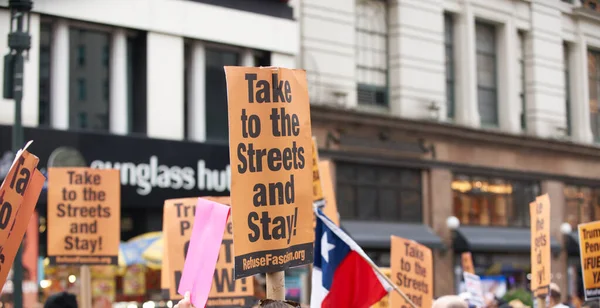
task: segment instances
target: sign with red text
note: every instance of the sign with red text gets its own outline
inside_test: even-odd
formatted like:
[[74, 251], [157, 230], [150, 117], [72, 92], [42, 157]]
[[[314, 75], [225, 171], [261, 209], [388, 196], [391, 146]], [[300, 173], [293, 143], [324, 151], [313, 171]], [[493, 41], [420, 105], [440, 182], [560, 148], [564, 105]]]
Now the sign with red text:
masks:
[[[391, 236], [391, 272], [392, 280], [407, 296], [418, 308], [431, 308], [433, 301], [433, 259], [431, 249], [414, 241], [395, 236]], [[390, 307], [395, 307], [408, 308], [412, 306], [396, 292], [392, 292], [390, 296]]]

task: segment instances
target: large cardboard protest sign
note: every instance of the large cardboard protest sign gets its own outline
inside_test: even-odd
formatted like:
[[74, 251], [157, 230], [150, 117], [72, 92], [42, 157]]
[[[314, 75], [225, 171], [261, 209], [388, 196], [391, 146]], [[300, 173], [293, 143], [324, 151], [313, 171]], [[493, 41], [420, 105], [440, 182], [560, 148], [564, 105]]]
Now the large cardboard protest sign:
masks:
[[[198, 198], [183, 198], [177, 199], [165, 200], [163, 222], [163, 238], [164, 248], [163, 267], [161, 271], [161, 286], [163, 290], [165, 299], [177, 300], [183, 298], [177, 292], [182, 274], [189, 244], [193, 229]], [[233, 274], [233, 227], [230, 219], [226, 226], [213, 279], [213, 284], [206, 307], [247, 307], [254, 304], [254, 281], [252, 277], [235, 280]], [[203, 198], [226, 205], [230, 204], [230, 197], [203, 197]]]
[[40, 159], [27, 151], [27, 145], [23, 150], [19, 151], [9, 171], [0, 188], [0, 285], [4, 285], [8, 276], [16, 254], [20, 246], [27, 229], [45, 180], [44, 176], [36, 168]]
[[472, 254], [469, 252], [463, 252], [461, 255], [461, 262], [462, 268], [464, 273], [475, 274], [475, 271], [472, 258]]
[[48, 189], [48, 256], [51, 264], [96, 265], [117, 265], [120, 239], [120, 182], [119, 171], [114, 169], [78, 168], [49, 168], [48, 173], [49, 180]]
[[531, 264], [532, 268], [531, 273], [531, 289], [537, 297], [547, 295], [549, 286], [551, 281], [551, 270], [550, 223], [550, 201], [548, 195], [544, 195], [537, 197], [535, 202], [530, 203], [531, 235]]
[[[391, 272], [392, 280], [407, 296], [417, 307], [428, 308], [432, 306], [433, 298], [433, 259], [431, 249], [414, 241], [395, 236], [391, 236]], [[390, 307], [412, 307], [396, 292], [392, 292], [390, 298]]]
[[260, 273], [281, 271], [289, 267], [310, 264], [313, 259], [313, 248], [314, 234], [312, 226], [312, 203], [313, 199], [312, 176], [312, 140], [309, 103], [305, 71], [276, 68], [225, 67], [228, 94], [232, 213], [235, 248], [235, 278], [241, 278]]
[[600, 299], [600, 220], [592, 222], [578, 225], [578, 229], [580, 250], [581, 266], [583, 274], [583, 284], [585, 299], [590, 300]]

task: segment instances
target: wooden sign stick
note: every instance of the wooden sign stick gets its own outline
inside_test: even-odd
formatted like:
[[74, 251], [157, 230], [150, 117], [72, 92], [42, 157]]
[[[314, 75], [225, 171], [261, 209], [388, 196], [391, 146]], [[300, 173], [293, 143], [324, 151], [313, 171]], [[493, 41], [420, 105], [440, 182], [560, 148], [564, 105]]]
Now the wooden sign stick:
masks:
[[91, 274], [90, 267], [86, 265], [80, 267], [80, 298], [81, 304], [80, 302], [82, 308], [92, 308], [92, 303], [91, 280]]
[[266, 295], [267, 299], [278, 300], [285, 300], [285, 271], [278, 271], [280, 272], [266, 273]]

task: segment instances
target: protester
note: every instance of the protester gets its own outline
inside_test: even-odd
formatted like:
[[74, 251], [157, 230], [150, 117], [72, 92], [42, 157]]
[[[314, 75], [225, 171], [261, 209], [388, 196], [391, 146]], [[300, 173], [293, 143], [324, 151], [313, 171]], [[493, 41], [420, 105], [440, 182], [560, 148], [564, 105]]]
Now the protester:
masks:
[[[190, 293], [188, 292], [186, 292], [183, 299], [178, 302], [173, 308], [193, 308], [195, 307], [191, 304], [190, 297]], [[44, 308], [46, 308], [45, 306]]]
[[569, 307], [561, 303], [561, 294], [559, 286], [555, 283], [551, 283], [550, 286], [550, 308], [569, 308]]
[[75, 295], [64, 292], [60, 292], [49, 296], [44, 305], [44, 308], [78, 308], [77, 300]]
[[465, 300], [458, 296], [450, 295], [452, 296], [443, 296], [435, 300], [432, 306], [432, 308], [468, 308], [468, 305]]

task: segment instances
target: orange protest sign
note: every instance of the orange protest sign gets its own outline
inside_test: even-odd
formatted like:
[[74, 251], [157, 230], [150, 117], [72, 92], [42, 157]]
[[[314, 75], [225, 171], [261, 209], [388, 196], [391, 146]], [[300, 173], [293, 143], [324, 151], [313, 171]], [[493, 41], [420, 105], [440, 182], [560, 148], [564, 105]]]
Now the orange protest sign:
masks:
[[232, 216], [235, 247], [235, 279], [246, 277], [259, 273], [276, 272], [291, 267], [312, 263], [314, 234], [312, 226], [312, 203], [313, 199], [312, 176], [312, 140], [309, 103], [305, 71], [268, 67], [225, 67], [227, 83], [229, 119], [229, 139], [230, 143]]
[[531, 235], [531, 263], [532, 267], [531, 274], [531, 290], [538, 296], [545, 296], [548, 292], [548, 288], [550, 284], [551, 274], [551, 269], [550, 226], [550, 201], [548, 195], [546, 194], [537, 197], [535, 202], [530, 203]]
[[319, 161], [319, 168], [321, 181], [324, 193], [325, 201], [325, 206], [323, 209], [323, 213], [339, 227], [339, 217], [338, 213], [335, 193], [334, 188], [334, 184], [332, 179], [331, 160]]
[[319, 166], [318, 149], [316, 144], [316, 138], [312, 137], [312, 162], [313, 184], [313, 202], [318, 202], [323, 201], [324, 197], [320, 175]]
[[[426, 308], [432, 307], [433, 297], [433, 260], [431, 250], [427, 247], [411, 240], [406, 239], [395, 236], [391, 236], [391, 272], [392, 280], [407, 296], [417, 307]], [[396, 292], [392, 292], [390, 298], [390, 307], [412, 307]]]
[[45, 180], [44, 176], [36, 169], [39, 159], [34, 155], [24, 150], [16, 158], [0, 188], [0, 285], [4, 285], [19, 247], [27, 229]]
[[583, 283], [585, 299], [588, 300], [595, 300], [600, 298], [600, 220], [592, 222], [578, 225], [579, 240], [581, 264], [583, 275]]
[[463, 252], [461, 255], [461, 264], [464, 272], [472, 274], [475, 274], [475, 271], [472, 258], [472, 254], [469, 252]]
[[49, 168], [48, 173], [49, 180], [48, 189], [48, 256], [51, 264], [102, 265], [117, 265], [120, 239], [120, 183], [119, 170], [113, 169], [78, 168]]
[[[389, 303], [389, 299], [390, 295], [389, 294], [385, 296], [382, 299], [374, 305], [369, 308], [386, 308], [390, 307]], [[390, 268], [380, 268], [381, 272], [387, 276], [389, 278], [391, 278], [391, 272]]]

